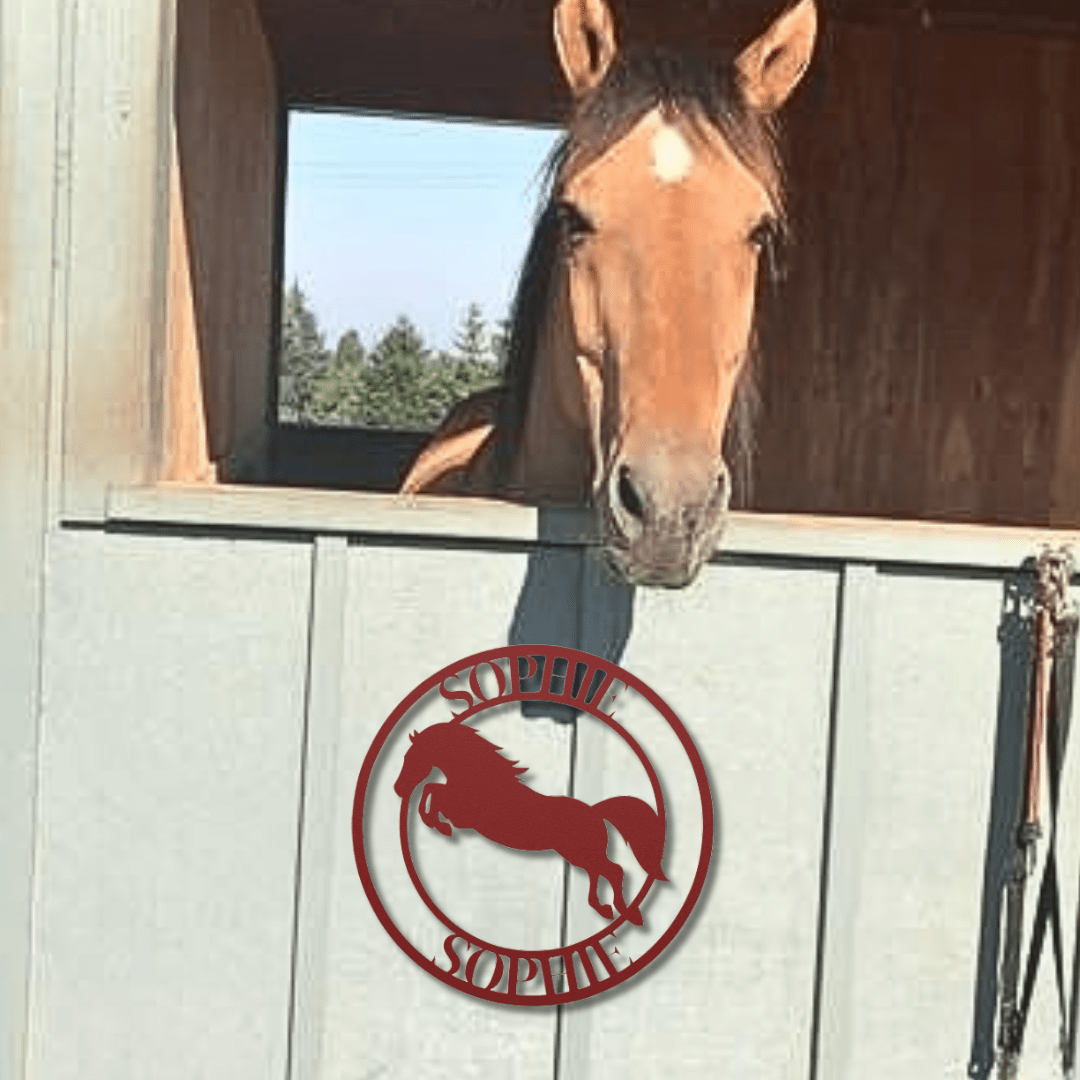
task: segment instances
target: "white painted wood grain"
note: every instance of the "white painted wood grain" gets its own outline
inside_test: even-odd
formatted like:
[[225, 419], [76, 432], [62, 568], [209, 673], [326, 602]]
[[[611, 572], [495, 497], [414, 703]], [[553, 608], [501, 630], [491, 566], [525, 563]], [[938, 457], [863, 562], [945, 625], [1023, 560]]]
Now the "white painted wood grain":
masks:
[[40, 1080], [163, 1080], [222, 1075], [253, 1080], [285, 1075], [292, 951], [310, 552], [306, 545], [57, 532], [51, 539], [32, 991], [30, 1075]]
[[[413, 963], [383, 930], [367, 902], [356, 871], [350, 839], [352, 800], [364, 756], [378, 729], [402, 697], [439, 668], [473, 652], [504, 645], [525, 569], [526, 555], [364, 546], [351, 549], [344, 660], [334, 864], [328, 870], [331, 880], [325, 1024], [318, 1080], [352, 1080], [359, 1076], [459, 1080], [497, 1075], [523, 1080], [549, 1080], [553, 1072], [554, 1012], [544, 1009], [517, 1009], [475, 1000], [444, 985]], [[562, 898], [562, 860], [522, 856], [467, 832], [452, 841], [429, 830], [417, 830], [417, 859], [426, 884], [466, 928], [485, 927], [495, 942], [557, 940]], [[405, 925], [426, 915], [403, 873], [397, 841], [398, 800], [389, 792], [408, 742], [406, 729], [386, 749], [388, 763], [368, 830], [379, 839], [373, 859], [393, 914]], [[541, 790], [565, 788], [569, 769], [569, 731], [547, 720], [525, 721], [516, 711], [482, 723], [484, 734], [529, 765]], [[436, 696], [416, 725], [450, 718], [447, 703]]]
[[[700, 582], [685, 592], [639, 592], [632, 637], [622, 664], [662, 696], [687, 726], [706, 762], [718, 814], [713, 863], [700, 908], [665, 956], [614, 992], [565, 1009], [561, 1076], [578, 1080], [719, 1075], [775, 1080], [807, 1074], [813, 991], [818, 891], [837, 578], [832, 571], [708, 567]], [[654, 761], [665, 785], [675, 827], [671, 893], [684, 884], [692, 850], [695, 795], [680, 750], [660, 742]], [[578, 789], [587, 801], [632, 790], [640, 771], [626, 755], [594, 754], [582, 738]], [[582, 877], [575, 874], [570, 938], [580, 937]]]

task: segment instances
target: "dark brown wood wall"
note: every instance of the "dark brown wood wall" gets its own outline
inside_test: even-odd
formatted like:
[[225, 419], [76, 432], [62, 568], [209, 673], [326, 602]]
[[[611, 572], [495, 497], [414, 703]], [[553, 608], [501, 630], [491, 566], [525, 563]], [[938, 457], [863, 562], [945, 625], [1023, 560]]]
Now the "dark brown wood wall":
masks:
[[796, 240], [788, 276], [766, 319], [762, 373], [764, 402], [754, 504], [761, 509], [1080, 525], [1080, 61], [1075, 40], [1011, 34], [922, 31], [913, 23], [908, 29], [833, 26], [817, 73], [792, 107], [788, 122], [792, 222]]
[[[352, 108], [538, 122], [559, 122], [569, 103], [551, 41], [553, 0], [256, 0], [277, 62], [281, 91], [290, 103], [307, 107]], [[824, 21], [895, 27], [927, 24], [940, 28], [993, 28], [1018, 34], [1042, 32], [1076, 34], [1080, 29], [1080, 7], [1075, 0], [817, 0]], [[689, 46], [720, 52], [744, 44], [768, 25], [790, 0], [608, 0], [616, 11], [620, 40], [661, 40], [675, 48]]]
[[[762, 409], [753, 506], [766, 510], [885, 515], [1080, 526], [1080, 66], [1077, 58], [1080, 8], [1073, 0], [823, 0], [823, 41], [814, 69], [787, 116], [794, 235], [789, 278], [763, 322]], [[284, 99], [296, 104], [551, 122], [563, 115], [567, 104], [550, 41], [551, 0], [258, 0]], [[713, 14], [717, 50], [746, 42], [786, 5], [778, 0], [616, 0], [620, 10], [633, 8], [638, 31], [713, 40]]]

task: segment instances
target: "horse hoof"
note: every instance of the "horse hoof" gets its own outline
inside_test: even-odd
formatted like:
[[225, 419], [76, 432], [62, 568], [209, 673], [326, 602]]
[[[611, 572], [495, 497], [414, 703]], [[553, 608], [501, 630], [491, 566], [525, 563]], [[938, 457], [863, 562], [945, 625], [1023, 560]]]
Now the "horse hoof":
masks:
[[452, 836], [452, 827], [449, 823], [442, 821], [436, 821], [433, 826], [442, 834], [446, 836]]
[[614, 915], [613, 908], [609, 905], [601, 905], [596, 907], [597, 912], [600, 914], [602, 918], [609, 920], [613, 919]]
[[627, 919], [636, 926], [643, 926], [643, 918], [640, 912], [640, 910], [635, 907], [627, 910], [626, 915]]

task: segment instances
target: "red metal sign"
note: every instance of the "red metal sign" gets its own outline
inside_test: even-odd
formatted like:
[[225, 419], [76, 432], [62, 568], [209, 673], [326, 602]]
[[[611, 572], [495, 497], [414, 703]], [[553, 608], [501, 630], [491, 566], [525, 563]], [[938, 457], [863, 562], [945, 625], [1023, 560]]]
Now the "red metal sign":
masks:
[[[391, 713], [368, 751], [357, 783], [353, 814], [353, 845], [359, 876], [376, 916], [391, 937], [418, 966], [459, 991], [500, 1003], [535, 1007], [582, 1000], [621, 984], [661, 954], [681, 930], [702, 893], [713, 847], [713, 806], [704, 764], [688, 732], [670, 707], [647, 684], [619, 666], [582, 651], [548, 646], [518, 646], [486, 651], [463, 659], [426, 678]], [[418, 841], [452, 845], [464, 830], [480, 835], [499, 867], [497, 850], [543, 854], [583, 887], [587, 877], [588, 933], [567, 944], [564, 917], [542, 947], [492, 939], [476, 911], [484, 908], [483, 883], [464, 872], [441, 873], [439, 881], [426, 884], [414, 852]], [[490, 719], [532, 700], [578, 709], [580, 724], [597, 722], [624, 745], [622, 773], [645, 796], [617, 793], [590, 804], [570, 792], [545, 791], [530, 783], [528, 760], [513, 760], [484, 733]], [[678, 768], [697, 785], [690, 798], [681, 782], [678, 802], [688, 820], [679, 820], [679, 836], [691, 838], [679, 856], [671, 847], [672, 823], [660, 779], [642, 743], [648, 734], [686, 757]], [[637, 868], [609, 856], [608, 824], [621, 836]], [[433, 896], [454, 898], [455, 918]], [[453, 847], [441, 847], [439, 865], [446, 868]], [[509, 861], [495, 876], [501, 882], [515, 865]], [[473, 913], [467, 925], [459, 925], [458, 909]], [[386, 841], [393, 830], [398, 842], [391, 851]], [[611, 902], [600, 899], [602, 882]], [[669, 894], [655, 902], [660, 888]], [[396, 831], [391, 815], [396, 801]]]

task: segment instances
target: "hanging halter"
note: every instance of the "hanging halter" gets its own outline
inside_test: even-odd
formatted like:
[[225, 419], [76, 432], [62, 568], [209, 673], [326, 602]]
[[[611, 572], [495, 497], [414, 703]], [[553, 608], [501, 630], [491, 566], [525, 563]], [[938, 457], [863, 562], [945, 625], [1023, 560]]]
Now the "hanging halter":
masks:
[[[1071, 713], [1071, 692], [1077, 613], [1069, 598], [1069, 584], [1075, 568], [1071, 554], [1064, 548], [1058, 551], [1045, 550], [1037, 561], [1034, 661], [1026, 723], [1024, 762], [1015, 854], [1006, 892], [998, 1042], [998, 1080], [1015, 1079], [1046, 930], [1051, 929], [1060, 1024], [1060, 1047], [1064, 1076], [1072, 1078], [1076, 1055], [1078, 996], [1080, 981], [1080, 905], [1077, 912], [1077, 935], [1069, 988], [1066, 992], [1056, 848], [1060, 787]], [[1020, 980], [1025, 885], [1034, 870], [1037, 842], [1041, 834], [1039, 816], [1042, 758], [1046, 757], [1049, 816], [1048, 846], [1027, 956], [1021, 995]]]

